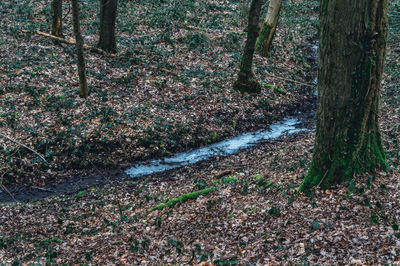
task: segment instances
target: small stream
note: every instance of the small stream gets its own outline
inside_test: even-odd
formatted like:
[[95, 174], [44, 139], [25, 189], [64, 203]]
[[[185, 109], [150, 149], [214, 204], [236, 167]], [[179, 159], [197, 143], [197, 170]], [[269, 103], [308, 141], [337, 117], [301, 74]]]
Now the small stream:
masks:
[[242, 135], [213, 144], [209, 146], [177, 154], [171, 157], [143, 162], [139, 162], [124, 172], [132, 178], [161, 172], [183, 166], [190, 165], [217, 156], [226, 156], [234, 154], [242, 150], [253, 146], [266, 140], [275, 139], [285, 134], [294, 134], [308, 129], [303, 128], [297, 128], [296, 125], [300, 124], [300, 120], [293, 118], [288, 118], [283, 121], [272, 124], [268, 130], [259, 130], [254, 132], [246, 133]]
[[19, 186], [9, 189], [10, 194], [6, 193], [0, 189], [0, 203], [11, 202], [15, 200], [26, 202], [38, 200], [44, 198], [68, 193], [72, 193], [95, 186], [108, 184], [109, 180], [103, 176], [112, 176], [114, 181], [129, 178], [133, 178], [162, 172], [184, 166], [191, 165], [204, 160], [210, 159], [216, 156], [228, 156], [261, 143], [264, 141], [276, 139], [285, 134], [293, 134], [313, 130], [307, 127], [307, 122], [302, 119], [300, 114], [298, 118], [289, 117], [282, 121], [273, 124], [266, 130], [264, 129], [248, 133], [216, 143], [210, 145], [206, 147], [196, 149], [189, 151], [176, 154], [174, 156], [161, 159], [150, 160], [146, 162], [138, 162], [124, 172], [119, 170], [106, 172], [100, 175], [92, 174], [83, 178], [79, 176], [71, 177], [63, 183], [54, 182], [49, 184], [42, 188], [31, 186]]

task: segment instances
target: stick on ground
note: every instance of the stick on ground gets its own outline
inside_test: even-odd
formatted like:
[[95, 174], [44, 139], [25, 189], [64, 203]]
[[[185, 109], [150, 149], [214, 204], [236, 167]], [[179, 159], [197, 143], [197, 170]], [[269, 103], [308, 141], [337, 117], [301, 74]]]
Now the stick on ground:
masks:
[[[46, 37], [59, 41], [63, 43], [74, 45], [76, 44], [75, 41], [65, 39], [54, 35], [50, 34], [37, 30], [35, 33], [44, 37]], [[87, 49], [95, 52], [108, 57], [116, 57], [116, 54], [108, 53], [101, 49], [91, 46], [84, 44], [82, 48]], [[22, 32], [29, 32], [24, 30], [23, 30]]]
[[0, 136], [1, 136], [21, 146], [29, 150], [39, 156], [43, 161], [47, 163], [47, 162], [44, 157], [34, 150], [19, 142], [1, 133], [0, 132]]

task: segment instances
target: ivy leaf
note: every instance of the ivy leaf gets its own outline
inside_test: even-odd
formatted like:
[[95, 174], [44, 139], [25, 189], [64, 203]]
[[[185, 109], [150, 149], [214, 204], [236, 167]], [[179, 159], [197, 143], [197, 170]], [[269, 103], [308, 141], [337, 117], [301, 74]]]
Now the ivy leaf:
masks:
[[312, 223], [312, 227], [314, 230], [318, 230], [320, 227], [320, 223], [317, 221], [313, 221]]

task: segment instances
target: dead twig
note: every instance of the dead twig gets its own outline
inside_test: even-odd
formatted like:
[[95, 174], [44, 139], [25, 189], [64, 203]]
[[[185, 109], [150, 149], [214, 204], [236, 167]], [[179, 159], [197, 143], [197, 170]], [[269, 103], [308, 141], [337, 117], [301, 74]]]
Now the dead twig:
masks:
[[[120, 220], [122, 223], [123, 219], [124, 215], [123, 216], [122, 208], [120, 202], [120, 198], [119, 191], [116, 186], [115, 192], [116, 191], [115, 193], [117, 201], [118, 208], [120, 216]], [[100, 175], [109, 182], [111, 182], [110, 181], [109, 177], [104, 175], [94, 164], [90, 161], [91, 164]]]
[[19, 203], [19, 202], [11, 193], [0, 181], [0, 188], [5, 192], [10, 195], [10, 196], [14, 201]]
[[105, 180], [110, 181], [110, 179], [101, 172], [93, 163], [93, 162], [90, 161], [91, 164], [94, 168]]
[[[11, 193], [3, 184], [3, 178], [4, 174], [3, 174], [0, 179], [0, 189], [4, 191], [5, 193], [9, 194], [9, 195], [14, 201], [18, 203], [19, 202]], [[7, 168], [4, 168], [0, 170], [6, 169]]]
[[1, 133], [0, 132], [0, 136], [1, 136], [21, 146], [29, 150], [39, 156], [43, 161], [47, 163], [47, 162], [44, 157], [34, 150], [19, 142], [14, 139], [11, 138]]
[[[108, 53], [103, 50], [96, 47], [91, 46], [84, 44], [83, 47], [85, 49], [96, 52], [97, 53], [107, 57], [112, 57], [112, 58], [128, 60], [133, 59], [129, 57], [124, 57], [118, 56], [118, 58], [116, 54]], [[56, 40], [66, 44], [74, 45], [77, 43], [76, 42], [72, 40], [68, 40], [60, 37], [37, 30], [37, 31], [33, 33]], [[174, 76], [178, 76], [178, 74], [164, 68], [158, 69], [157, 67], [147, 66], [145, 67], [149, 67], [153, 70], [156, 71], [161, 71], [167, 74], [168, 75]], [[32, 33], [26, 30], [22, 30], [23, 33]], [[2, 68], [0, 68], [1, 71], [7, 72]]]
[[185, 25], [185, 28], [191, 30], [195, 30], [199, 31], [212, 35], [218, 33], [223, 33], [225, 34], [234, 33], [238, 35], [243, 35], [247, 33], [245, 31], [241, 31], [227, 30], [212, 30], [198, 27], [190, 25]]
[[316, 84], [312, 84], [299, 81], [288, 78], [281, 77], [270, 74], [265, 74], [268, 76], [273, 78], [282, 80], [287, 81], [293, 82], [296, 83], [307, 86], [312, 87], [316, 86], [314, 85]]
[[[76, 42], [71, 40], [67, 40], [63, 38], [59, 37], [37, 30], [36, 33], [42, 36], [46, 37], [60, 41], [64, 43], [75, 45], [76, 43]], [[83, 47], [85, 49], [91, 50], [95, 52], [103, 55], [109, 57], [116, 57], [116, 54], [110, 53], [108, 53], [103, 50], [96, 47], [91, 46], [84, 44]]]
[[[32, 32], [45, 37], [46, 37], [59, 41], [63, 43], [74, 45], [76, 44], [76, 42], [72, 40], [68, 40], [54, 35], [37, 30], [36, 32]], [[93, 51], [100, 54], [104, 56], [116, 58], [116, 54], [110, 53], [108, 53], [101, 49], [96, 47], [91, 46], [84, 44], [83, 47], [85, 49]], [[22, 31], [22, 32], [27, 33], [29, 33], [29, 31], [23, 30]]]
[[329, 169], [327, 170], [326, 171], [323, 177], [317, 186], [318, 187], [321, 185], [328, 173]]
[[31, 186], [31, 188], [47, 192], [55, 193], [55, 191], [49, 189], [36, 186]]

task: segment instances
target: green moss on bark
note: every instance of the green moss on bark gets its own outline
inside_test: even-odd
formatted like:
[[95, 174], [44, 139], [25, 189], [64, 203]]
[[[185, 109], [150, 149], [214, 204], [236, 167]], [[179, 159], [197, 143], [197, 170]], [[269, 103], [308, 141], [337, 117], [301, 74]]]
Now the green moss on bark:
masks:
[[171, 199], [164, 203], [162, 203], [156, 206], [152, 207], [149, 211], [150, 212], [157, 210], [161, 210], [165, 208], [166, 207], [171, 207], [179, 203], [182, 203], [186, 201], [191, 199], [195, 199], [200, 196], [203, 195], [205, 195], [215, 190], [217, 188], [215, 187], [212, 187], [208, 188], [190, 193], [184, 194], [178, 197]]
[[364, 143], [361, 147], [359, 153], [357, 157], [355, 173], [359, 173], [370, 172], [378, 169], [387, 170], [388, 166], [386, 162], [386, 156], [382, 146], [381, 135], [379, 131], [372, 131], [374, 132], [367, 133], [365, 139]]
[[344, 141], [337, 145], [337, 147], [347, 147], [339, 150], [333, 155], [332, 161], [327, 155], [323, 158], [316, 158], [314, 156], [309, 170], [299, 189], [302, 192], [309, 193], [312, 187], [319, 186], [323, 189], [329, 188], [331, 185], [338, 184], [345, 181], [350, 181], [356, 173], [374, 172], [377, 169], [387, 170], [385, 154], [382, 146], [380, 133], [376, 131], [368, 133], [362, 145], [356, 146], [345, 146]]
[[256, 52], [262, 56], [264, 57], [268, 57], [269, 56], [270, 48], [272, 42], [272, 38], [273, 32], [270, 31], [274, 31], [274, 28], [270, 25], [267, 23], [265, 21], [260, 31], [259, 36], [256, 43]]

